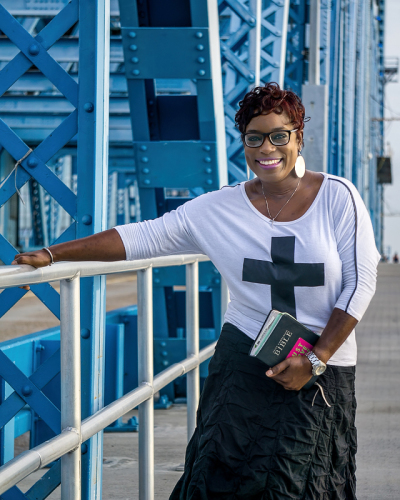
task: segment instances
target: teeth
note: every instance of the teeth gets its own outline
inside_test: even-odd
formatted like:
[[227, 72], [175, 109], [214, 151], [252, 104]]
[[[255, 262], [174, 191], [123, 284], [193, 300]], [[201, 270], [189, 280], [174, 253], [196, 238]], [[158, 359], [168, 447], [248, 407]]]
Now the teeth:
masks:
[[281, 160], [271, 160], [269, 161], [260, 161], [258, 162], [262, 165], [270, 165], [278, 163]]

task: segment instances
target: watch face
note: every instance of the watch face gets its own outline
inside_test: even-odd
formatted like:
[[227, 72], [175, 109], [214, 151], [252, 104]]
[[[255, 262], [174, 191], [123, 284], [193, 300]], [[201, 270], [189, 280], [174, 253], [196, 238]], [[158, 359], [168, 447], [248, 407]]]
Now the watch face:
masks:
[[320, 365], [314, 368], [314, 374], [318, 376], [324, 373], [326, 369], [326, 365], [321, 363]]

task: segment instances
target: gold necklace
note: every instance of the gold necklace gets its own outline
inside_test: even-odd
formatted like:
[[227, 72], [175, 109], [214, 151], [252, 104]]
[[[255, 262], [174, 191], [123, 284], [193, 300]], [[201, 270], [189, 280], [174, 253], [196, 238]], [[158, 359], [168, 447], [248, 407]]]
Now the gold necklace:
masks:
[[265, 194], [264, 189], [262, 182], [261, 181], [262, 191], [265, 200], [268, 213], [271, 223], [272, 228], [274, 222], [281, 212], [290, 201], [296, 192], [300, 184], [301, 179], [300, 177], [297, 185], [295, 189], [289, 198], [276, 215], [275, 217], [272, 217], [270, 212], [268, 203], [267, 198]]

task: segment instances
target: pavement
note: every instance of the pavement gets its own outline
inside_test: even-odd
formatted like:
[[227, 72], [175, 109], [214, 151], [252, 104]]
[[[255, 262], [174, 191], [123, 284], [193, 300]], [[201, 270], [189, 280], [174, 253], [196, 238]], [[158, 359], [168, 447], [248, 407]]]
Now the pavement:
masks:
[[[359, 448], [357, 459], [357, 482], [358, 500], [400, 500], [400, 292], [400, 264], [379, 264], [377, 292], [366, 314], [357, 329], [358, 357], [356, 392], [358, 403], [357, 421]], [[169, 410], [155, 410], [155, 500], [166, 500], [182, 472], [186, 440], [186, 405], [174, 405]], [[138, 500], [138, 433], [119, 433], [104, 435], [103, 484], [103, 500]], [[132, 293], [135, 284], [131, 276], [127, 282], [120, 281], [113, 284], [111, 280], [107, 289], [108, 299], [120, 307], [121, 300], [127, 300], [126, 293]], [[25, 492], [43, 472], [38, 472], [21, 482], [20, 486]], [[17, 448], [20, 452], [26, 447], [27, 437], [23, 436], [17, 440]], [[58, 488], [48, 499], [60, 500], [60, 492]], [[132, 411], [124, 420], [136, 413]]]

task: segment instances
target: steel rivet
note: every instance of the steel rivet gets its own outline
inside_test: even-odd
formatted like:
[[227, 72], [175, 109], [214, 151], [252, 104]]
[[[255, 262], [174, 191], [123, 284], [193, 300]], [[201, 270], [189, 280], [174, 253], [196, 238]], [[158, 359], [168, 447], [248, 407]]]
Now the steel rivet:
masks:
[[93, 112], [94, 108], [94, 106], [92, 102], [88, 102], [84, 104], [84, 110], [89, 113]]
[[197, 60], [198, 63], [203, 64], [205, 62], [205, 58], [201, 57], [198, 57]]
[[204, 160], [206, 163], [210, 163], [212, 161], [211, 157], [208, 156], [204, 158]]
[[254, 18], [250, 18], [249, 20], [249, 24], [253, 26], [254, 26], [256, 22]]
[[32, 393], [32, 388], [28, 385], [27, 385], [23, 387], [21, 391], [24, 396], [26, 396], [26, 397], [31, 395]]
[[132, 38], [136, 38], [137, 34], [136, 36], [136, 32], [133, 32], [133, 31], [129, 33], [129, 37]]
[[165, 360], [161, 363], [165, 366], [168, 366], [169, 364], [170, 363], [166, 360]]
[[202, 32], [198, 32], [195, 34], [196, 38], [200, 38], [199, 39], [203, 37], [203, 33]]
[[144, 184], [149, 185], [150, 184], [150, 180], [149, 179], [145, 179], [144, 182]]
[[141, 145], [140, 148], [141, 151], [147, 151], [147, 149], [148, 149], [146, 145]]
[[88, 447], [86, 443], [85, 443], [81, 445], [81, 454], [83, 455], [87, 453], [88, 449]]
[[157, 284], [161, 283], [160, 282], [160, 279], [154, 279], [154, 283]]
[[162, 350], [161, 355], [165, 357], [166, 355], [167, 357], [168, 353], [167, 351], [163, 351]]
[[81, 337], [84, 339], [88, 339], [90, 336], [90, 330], [87, 328], [82, 328], [81, 331]]
[[140, 71], [137, 69], [136, 69], [132, 71], [132, 74], [136, 76], [140, 74]]
[[141, 162], [146, 163], [150, 162], [149, 161], [149, 158], [147, 157], [142, 157], [141, 160]]
[[200, 76], [204, 76], [205, 74], [205, 70], [200, 70], [196, 73]]
[[204, 151], [210, 151], [211, 150], [211, 146], [207, 145], [206, 144], [203, 148]]
[[132, 59], [131, 57], [131, 62], [135, 64], [139, 62], [139, 58], [135, 57], [133, 57]]
[[208, 168], [204, 171], [208, 174], [211, 174], [212, 173], [212, 169], [211, 168]]
[[29, 168], [33, 168], [37, 167], [38, 163], [38, 160], [36, 158], [32, 157], [27, 159], [27, 164]]
[[163, 347], [164, 347], [168, 344], [164, 341], [162, 341], [161, 343], [160, 341], [160, 346]]
[[92, 223], [92, 219], [91, 215], [87, 214], [81, 217], [83, 218], [81, 220], [84, 225], [90, 225]]
[[35, 43], [31, 45], [30, 45], [28, 49], [29, 53], [32, 55], [37, 55], [39, 53], [40, 49], [39, 45]]
[[255, 78], [254, 74], [250, 73], [248, 76], [248, 81], [252, 82], [253, 80], [254, 82]]
[[143, 174], [149, 174], [150, 172], [151, 171], [147, 168], [143, 168], [142, 171]]
[[213, 183], [214, 182], [210, 179], [209, 179], [206, 181], [208, 185], [212, 185]]
[[129, 46], [131, 47], [129, 47], [131, 51], [136, 51], [138, 49], [137, 45], [133, 44], [131, 45]]
[[198, 44], [196, 48], [198, 51], [202, 51], [204, 50], [204, 46], [202, 44]]

